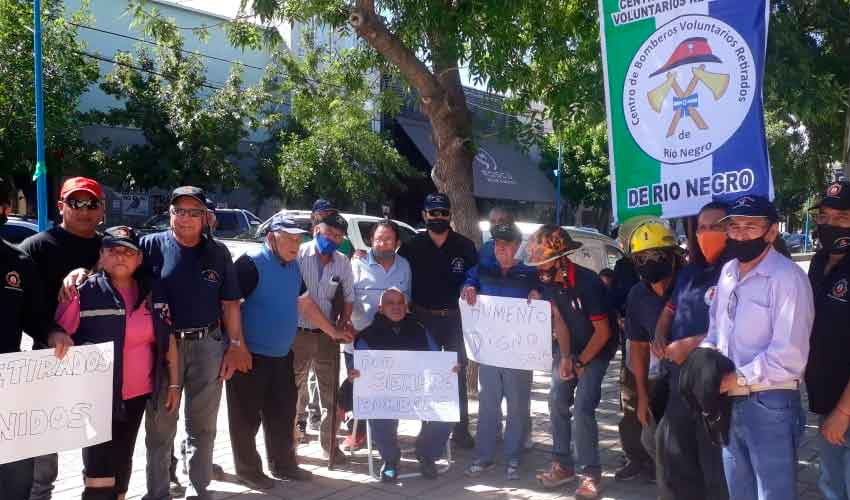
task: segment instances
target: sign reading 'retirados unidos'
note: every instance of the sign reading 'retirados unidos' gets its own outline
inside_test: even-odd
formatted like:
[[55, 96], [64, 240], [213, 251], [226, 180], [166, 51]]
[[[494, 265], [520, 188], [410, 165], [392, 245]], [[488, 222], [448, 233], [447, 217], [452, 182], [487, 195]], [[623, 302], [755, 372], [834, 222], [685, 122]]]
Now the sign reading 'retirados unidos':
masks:
[[695, 214], [707, 201], [729, 200], [745, 194], [757, 194], [773, 198], [773, 191], [766, 145], [761, 94], [767, 27], [768, 0], [600, 0], [603, 57], [605, 66], [613, 209], [619, 222], [635, 215], [648, 214], [672, 217]]

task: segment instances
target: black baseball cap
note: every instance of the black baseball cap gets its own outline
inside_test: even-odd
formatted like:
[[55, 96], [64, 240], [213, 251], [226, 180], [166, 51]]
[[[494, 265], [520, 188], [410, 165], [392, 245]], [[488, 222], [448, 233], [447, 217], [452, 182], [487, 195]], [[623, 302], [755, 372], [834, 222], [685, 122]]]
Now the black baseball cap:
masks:
[[205, 207], [208, 207], [207, 202], [208, 199], [203, 189], [193, 186], [181, 186], [172, 191], [170, 198], [170, 204], [173, 205], [176, 200], [181, 197], [186, 196], [196, 199], [199, 203]]
[[334, 212], [321, 219], [319, 222], [321, 224], [325, 224], [330, 227], [338, 229], [347, 234], [348, 225], [347, 221], [343, 216], [336, 212]]
[[766, 218], [771, 222], [777, 222], [779, 219], [778, 213], [773, 203], [763, 196], [746, 195], [738, 198], [731, 203], [725, 217], [720, 221], [725, 221], [732, 217], [761, 217]]
[[128, 226], [116, 226], [105, 229], [102, 240], [102, 247], [107, 248], [118, 246], [123, 246], [137, 251], [141, 251], [138, 233], [132, 228]]
[[824, 196], [818, 204], [812, 208], [819, 208], [823, 207], [841, 210], [850, 210], [850, 182], [846, 181], [839, 181], [831, 184], [827, 187]]
[[451, 210], [451, 204], [449, 198], [446, 194], [442, 193], [433, 193], [426, 196], [423, 209], [427, 211], [437, 209]]
[[520, 232], [516, 225], [511, 223], [512, 224], [500, 224], [496, 225], [491, 229], [491, 233], [494, 240], [500, 240], [512, 242], [520, 240], [522, 237]]

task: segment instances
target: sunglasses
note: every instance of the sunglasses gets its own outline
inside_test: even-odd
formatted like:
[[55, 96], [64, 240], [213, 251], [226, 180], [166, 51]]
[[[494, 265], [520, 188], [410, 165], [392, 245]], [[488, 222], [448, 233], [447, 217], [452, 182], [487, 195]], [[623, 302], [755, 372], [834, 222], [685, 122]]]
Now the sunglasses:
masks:
[[662, 262], [666, 260], [667, 256], [666, 252], [659, 250], [647, 250], [637, 253], [632, 256], [632, 260], [636, 266], [642, 266], [651, 262]]
[[101, 205], [100, 200], [96, 199], [74, 199], [70, 198], [63, 201], [63, 203], [70, 207], [71, 209], [76, 210], [80, 210], [85, 209], [94, 210], [98, 209]]
[[432, 217], [449, 217], [450, 215], [450, 211], [445, 209], [434, 209], [427, 211], [427, 214]]
[[200, 218], [206, 213], [206, 209], [190, 208], [183, 208], [171, 207], [170, 213], [178, 217], [183, 217]]

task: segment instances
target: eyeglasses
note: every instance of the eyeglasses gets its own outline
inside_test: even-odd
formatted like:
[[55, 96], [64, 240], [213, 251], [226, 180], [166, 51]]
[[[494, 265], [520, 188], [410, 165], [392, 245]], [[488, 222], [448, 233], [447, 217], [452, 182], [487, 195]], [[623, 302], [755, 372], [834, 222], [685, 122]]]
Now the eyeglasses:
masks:
[[432, 217], [449, 217], [450, 215], [450, 211], [445, 209], [433, 209], [427, 211], [427, 214]]
[[171, 207], [170, 212], [173, 215], [179, 217], [184, 217], [199, 218], [205, 215], [205, 213], [208, 211], [204, 209], [192, 208], [185, 208]]
[[652, 262], [663, 262], [667, 257], [666, 252], [662, 250], [652, 249], [650, 250], [645, 250], [632, 255], [632, 260], [636, 266], [642, 266]]
[[85, 209], [94, 210], [98, 209], [101, 205], [100, 200], [95, 198], [85, 199], [77, 199], [69, 198], [63, 201], [63, 202], [73, 210], [80, 210]]

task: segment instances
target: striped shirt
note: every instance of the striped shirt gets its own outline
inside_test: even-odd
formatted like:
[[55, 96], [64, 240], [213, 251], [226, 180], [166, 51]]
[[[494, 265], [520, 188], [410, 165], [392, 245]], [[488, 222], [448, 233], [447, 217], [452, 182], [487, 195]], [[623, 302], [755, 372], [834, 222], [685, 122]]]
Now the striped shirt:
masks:
[[[301, 244], [297, 260], [309, 295], [318, 306], [326, 317], [330, 318], [332, 307], [332, 302], [338, 286], [342, 286], [344, 301], [349, 304], [354, 302], [353, 277], [349, 259], [339, 252], [334, 252], [332, 259], [327, 265], [322, 265], [315, 240]], [[298, 327], [312, 329], [317, 327], [304, 318], [299, 317]]]

